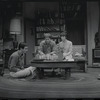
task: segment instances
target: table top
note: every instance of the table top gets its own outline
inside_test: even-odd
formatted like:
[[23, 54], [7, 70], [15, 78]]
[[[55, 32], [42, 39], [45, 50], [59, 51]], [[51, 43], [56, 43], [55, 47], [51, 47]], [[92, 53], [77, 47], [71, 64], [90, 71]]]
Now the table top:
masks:
[[57, 61], [50, 60], [46, 60], [40, 59], [36, 60], [37, 59], [31, 61], [32, 66], [40, 68], [71, 68], [75, 67], [73, 68], [77, 67], [77, 64], [82, 63], [84, 63], [84, 65], [86, 61], [84, 60], [80, 60], [76, 61], [78, 60], [72, 61], [63, 61], [55, 60]]
[[69, 61], [63, 61], [65, 60], [61, 61], [57, 60], [56, 61], [50, 60], [34, 60], [30, 62], [33, 63], [75, 63], [82, 62], [86, 62], [86, 60], [81, 60]]
[[75, 67], [73, 68], [77, 67], [77, 62], [75, 61], [35, 61], [31, 62], [32, 64], [32, 66], [40, 68], [70, 68]]

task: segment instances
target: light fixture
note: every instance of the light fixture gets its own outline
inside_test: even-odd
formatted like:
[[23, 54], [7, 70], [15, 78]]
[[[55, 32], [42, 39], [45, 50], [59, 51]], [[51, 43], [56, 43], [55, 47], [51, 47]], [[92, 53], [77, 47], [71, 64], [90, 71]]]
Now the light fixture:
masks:
[[11, 35], [15, 35], [14, 44], [14, 49], [18, 48], [16, 47], [18, 43], [17, 39], [17, 35], [21, 34], [21, 17], [18, 15], [15, 16], [15, 17], [11, 19], [10, 24], [10, 33]]

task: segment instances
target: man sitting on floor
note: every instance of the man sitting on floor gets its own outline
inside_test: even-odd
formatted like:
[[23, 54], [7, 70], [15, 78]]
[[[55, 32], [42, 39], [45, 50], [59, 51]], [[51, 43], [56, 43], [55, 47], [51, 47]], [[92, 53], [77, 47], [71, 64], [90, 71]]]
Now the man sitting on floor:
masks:
[[19, 50], [15, 52], [10, 56], [9, 60], [8, 65], [10, 72], [10, 76], [14, 77], [15, 78], [23, 78], [27, 77], [31, 75], [32, 77], [30, 78], [35, 78], [36, 76], [36, 71], [35, 73], [36, 68], [31, 66], [27, 68], [24, 68], [24, 60], [25, 54], [28, 50], [28, 47], [26, 43], [22, 42], [19, 44], [19, 49], [18, 47]]

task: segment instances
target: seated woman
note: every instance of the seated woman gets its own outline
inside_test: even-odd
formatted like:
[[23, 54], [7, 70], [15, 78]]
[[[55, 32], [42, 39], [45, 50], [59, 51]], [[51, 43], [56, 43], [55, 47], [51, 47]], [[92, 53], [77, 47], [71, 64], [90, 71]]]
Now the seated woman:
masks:
[[[57, 45], [58, 49], [61, 53], [58, 54], [60, 55], [60, 59], [61, 59], [61, 55], [62, 55], [62, 60], [65, 60], [65, 61], [70, 61], [70, 60], [73, 61], [74, 59], [72, 59], [72, 42], [68, 40], [67, 39], [66, 36], [67, 34], [65, 32], [63, 32], [60, 34], [60, 37], [61, 37], [61, 42], [58, 43]], [[61, 69], [58, 69], [58, 75], [61, 75]], [[61, 54], [62, 53], [62, 54]]]
[[72, 42], [68, 40], [67, 41], [66, 35], [68, 35], [64, 32], [62, 32], [60, 36], [61, 36], [61, 41], [58, 45], [59, 47], [62, 51], [63, 55], [63, 59], [67, 60], [70, 61], [68, 60], [73, 60], [72, 57]]
[[50, 33], [45, 33], [44, 35], [45, 39], [43, 41], [42, 40], [38, 49], [38, 54], [36, 55], [38, 55], [40, 59], [45, 59], [52, 60], [57, 59], [57, 56], [55, 52], [56, 48], [56, 44], [55, 43], [50, 37], [51, 37]]
[[18, 78], [23, 78], [27, 77], [31, 75], [31, 78], [35, 78], [36, 76], [35, 69], [37, 68], [30, 66], [28, 68], [24, 68], [24, 60], [25, 54], [28, 50], [28, 47], [26, 43], [21, 42], [19, 45], [19, 50], [14, 52], [10, 57], [9, 60], [8, 65], [10, 72], [11, 77]]

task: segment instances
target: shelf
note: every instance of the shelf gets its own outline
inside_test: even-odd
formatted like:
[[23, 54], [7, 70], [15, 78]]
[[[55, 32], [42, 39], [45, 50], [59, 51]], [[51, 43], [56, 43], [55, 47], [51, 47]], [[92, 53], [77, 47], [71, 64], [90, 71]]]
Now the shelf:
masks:
[[65, 20], [82, 20], [83, 22], [83, 19], [81, 18], [68, 18]]
[[54, 32], [59, 32], [59, 33], [64, 31], [36, 31], [36, 33], [42, 33], [51, 32], [49, 33]]
[[40, 25], [36, 25], [36, 27], [40, 27], [43, 26], [41, 27], [50, 26], [60, 26], [58, 25], [63, 26], [63, 24], [42, 24]]
[[[60, 39], [60, 37], [53, 37], [50, 39]], [[36, 38], [39, 39], [45, 39], [43, 38]]]
[[44, 39], [44, 37], [36, 37], [36, 39]]
[[40, 18], [36, 18], [39, 19], [44, 20], [42, 19], [47, 20], [52, 20], [50, 19], [55, 20], [59, 20], [59, 18], [57, 17], [52, 17], [48, 18], [46, 17], [42, 17]]

